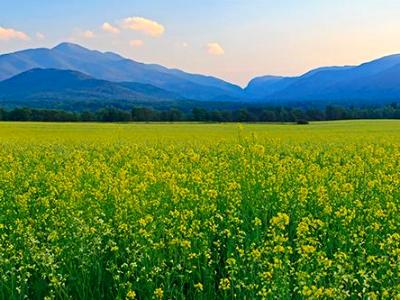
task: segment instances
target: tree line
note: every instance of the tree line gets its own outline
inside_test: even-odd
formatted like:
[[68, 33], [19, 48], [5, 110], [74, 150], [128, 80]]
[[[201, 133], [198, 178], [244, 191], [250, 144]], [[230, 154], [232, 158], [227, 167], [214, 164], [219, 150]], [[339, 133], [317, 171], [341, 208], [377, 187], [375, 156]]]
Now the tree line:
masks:
[[314, 108], [306, 109], [286, 107], [251, 107], [234, 110], [209, 110], [201, 108], [195, 108], [190, 111], [184, 111], [176, 108], [172, 108], [167, 110], [157, 110], [152, 108], [142, 107], [135, 107], [130, 110], [124, 110], [116, 108], [106, 108], [93, 112], [89, 111], [75, 112], [60, 110], [23, 108], [17, 108], [10, 110], [0, 109], [0, 121], [28, 121], [51, 122], [128, 122], [132, 121], [141, 122], [176, 122], [185, 121], [208, 122], [292, 122], [305, 123], [309, 121], [343, 120], [352, 119], [400, 119], [400, 105], [395, 103], [380, 107], [369, 107], [363, 108], [336, 106], [330, 105], [323, 109]]

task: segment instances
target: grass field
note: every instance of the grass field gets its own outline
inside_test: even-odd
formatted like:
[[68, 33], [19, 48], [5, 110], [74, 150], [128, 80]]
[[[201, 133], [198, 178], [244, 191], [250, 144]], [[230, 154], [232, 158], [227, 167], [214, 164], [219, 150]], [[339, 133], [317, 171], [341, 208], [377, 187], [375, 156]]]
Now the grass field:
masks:
[[88, 124], [0, 123], [0, 299], [318, 299], [400, 299], [400, 121], [343, 121], [315, 123], [305, 126], [290, 125], [232, 124]]

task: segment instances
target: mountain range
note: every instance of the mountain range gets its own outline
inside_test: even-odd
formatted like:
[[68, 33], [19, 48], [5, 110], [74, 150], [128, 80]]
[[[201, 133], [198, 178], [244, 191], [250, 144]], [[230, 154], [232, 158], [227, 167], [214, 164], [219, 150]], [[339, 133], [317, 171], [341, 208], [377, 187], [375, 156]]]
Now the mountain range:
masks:
[[315, 69], [297, 77], [265, 76], [252, 79], [246, 88], [242, 89], [238, 86], [214, 77], [188, 73], [154, 64], [146, 64], [127, 59], [115, 53], [90, 50], [75, 44], [63, 43], [51, 49], [43, 48], [26, 50], [0, 55], [0, 106], [19, 106], [77, 108], [83, 103], [90, 107], [96, 108], [104, 106], [130, 107], [134, 105], [151, 105], [162, 102], [166, 106], [178, 103], [199, 102], [209, 103], [230, 102], [248, 104], [322, 106], [329, 104], [354, 105], [360, 106], [371, 105], [379, 105], [398, 101], [400, 97], [400, 55], [391, 55], [356, 66], [326, 67]]
[[25, 50], [0, 56], [0, 81], [4, 80], [21, 73], [36, 68], [70, 70], [77, 71], [88, 75], [94, 78], [114, 82], [134, 82], [152, 85], [159, 88], [168, 90], [185, 98], [200, 100], [210, 100], [226, 94], [239, 96], [242, 91], [240, 87], [210, 76], [206, 76], [187, 73], [176, 69], [169, 69], [160, 65], [139, 63], [133, 60], [127, 59], [117, 54], [109, 52], [103, 53], [98, 51], [90, 50], [78, 45], [69, 43], [63, 43], [51, 49], [42, 48]]
[[334, 104], [359, 105], [378, 105], [400, 100], [400, 55], [391, 55], [356, 66], [330, 67], [318, 68], [298, 77], [286, 77], [266, 76], [253, 79], [245, 89], [247, 96], [253, 99], [261, 99], [273, 103], [291, 103], [295, 102], [319, 104], [325, 104], [330, 103]]
[[77, 105], [86, 103], [86, 106], [97, 108], [110, 105], [123, 108], [131, 107], [135, 105], [142, 104], [166, 102], [170, 102], [174, 100], [182, 100], [181, 96], [175, 94], [161, 89], [151, 85], [132, 82], [113, 82], [97, 79], [77, 71], [53, 69], [41, 69], [35, 68], [0, 82], [0, 103], [6, 106], [23, 106], [53, 108], [55, 107], [73, 109], [73, 104]]

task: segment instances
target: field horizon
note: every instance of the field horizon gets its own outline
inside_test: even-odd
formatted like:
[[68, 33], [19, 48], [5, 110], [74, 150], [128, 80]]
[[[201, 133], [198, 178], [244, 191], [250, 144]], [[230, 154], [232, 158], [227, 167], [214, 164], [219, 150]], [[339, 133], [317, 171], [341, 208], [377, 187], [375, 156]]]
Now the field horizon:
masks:
[[[282, 132], [291, 137], [312, 134], [323, 137], [323, 135], [352, 134], [356, 135], [361, 132], [369, 134], [387, 131], [395, 133], [400, 129], [400, 120], [394, 119], [382, 119], [380, 120], [349, 120], [317, 121], [311, 122], [307, 125], [299, 125], [291, 122], [249, 123], [221, 123], [199, 122], [121, 122], [114, 123], [82, 122], [0, 122], [0, 138], [5, 139], [14, 133], [16, 136], [21, 135], [25, 138], [37, 139], [44, 136], [56, 138], [55, 134], [62, 138], [62, 134], [75, 134], [75, 138], [88, 139], [93, 132], [93, 137], [99, 138], [103, 134], [103, 139], [114, 138], [127, 138], [129, 142], [136, 138], [139, 143], [143, 139], [171, 141], [179, 140], [188, 142], [210, 138], [217, 138], [232, 142], [239, 142], [238, 136], [241, 132], [246, 137], [263, 138], [267, 137], [284, 138]], [[121, 135], [115, 136], [115, 132]], [[160, 128], [165, 130], [160, 132]]]

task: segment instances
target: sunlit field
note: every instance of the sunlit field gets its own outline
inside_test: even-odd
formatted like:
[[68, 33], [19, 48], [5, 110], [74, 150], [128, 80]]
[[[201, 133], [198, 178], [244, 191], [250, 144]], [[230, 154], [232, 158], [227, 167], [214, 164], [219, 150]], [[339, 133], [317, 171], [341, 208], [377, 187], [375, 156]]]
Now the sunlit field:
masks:
[[315, 123], [309, 125], [215, 124], [90, 124], [0, 123], [0, 299], [318, 299], [400, 299], [400, 121], [344, 121]]

